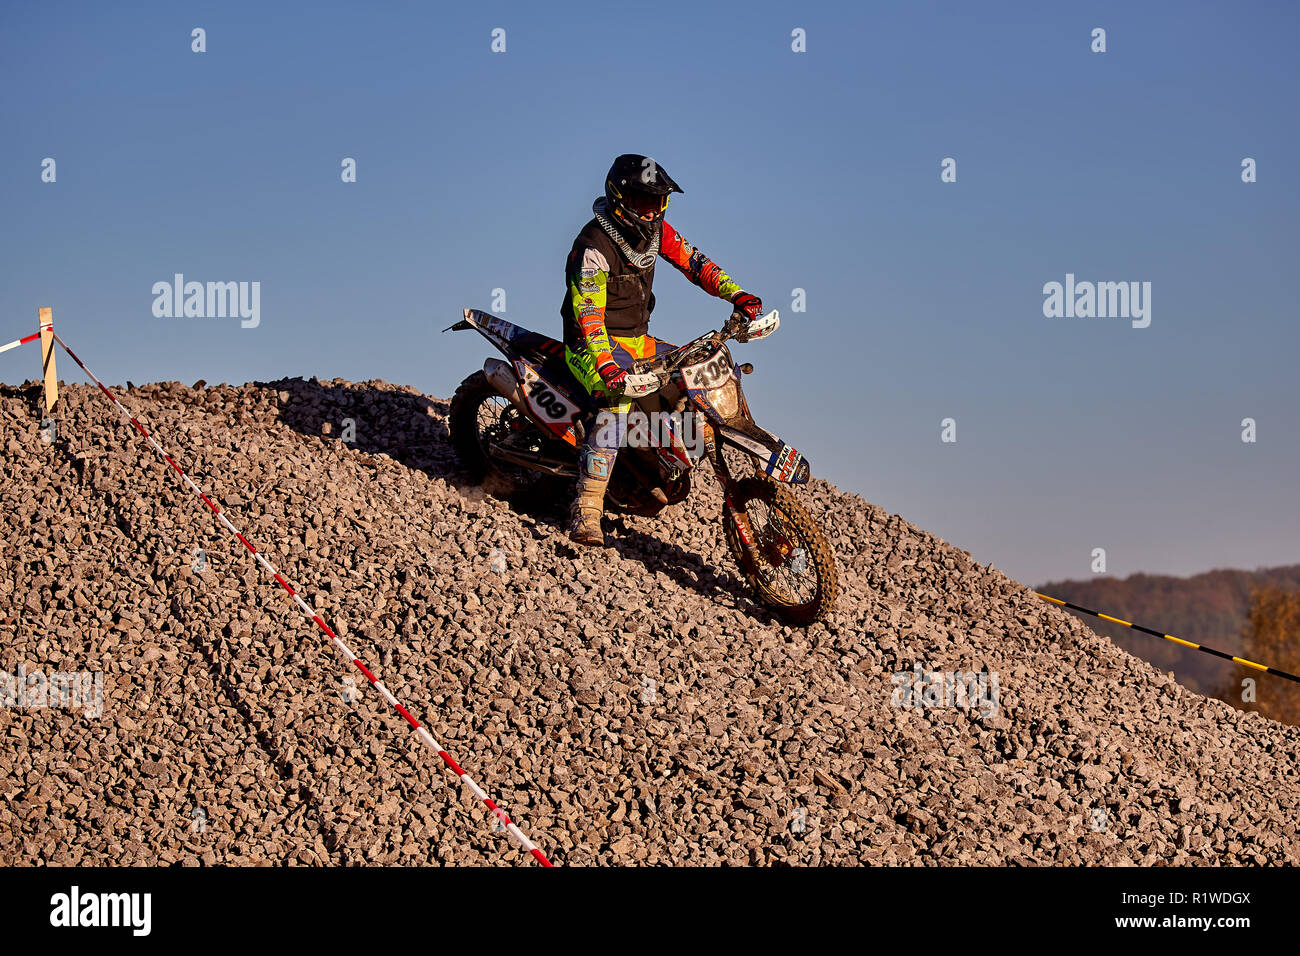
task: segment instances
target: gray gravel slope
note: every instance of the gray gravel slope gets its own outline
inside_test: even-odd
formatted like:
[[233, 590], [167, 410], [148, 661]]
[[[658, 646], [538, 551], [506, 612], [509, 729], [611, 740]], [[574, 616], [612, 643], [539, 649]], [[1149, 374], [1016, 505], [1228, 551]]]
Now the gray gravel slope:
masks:
[[[805, 630], [784, 627], [751, 601], [725, 551], [715, 486], [701, 480], [693, 507], [620, 524], [606, 552], [575, 554], [562, 539], [555, 500], [512, 506], [465, 483], [446, 441], [446, 403], [385, 382], [299, 381], [192, 389], [172, 382], [120, 390], [122, 399], [411, 710], [557, 864], [1297, 863], [1300, 732], [1192, 693], [970, 555], [853, 496], [817, 480], [800, 496], [829, 529], [840, 566], [842, 599], [832, 620]], [[0, 708], [0, 864], [513, 863], [527, 859], [373, 691], [347, 683], [351, 670], [93, 387], [63, 389], [57, 445], [41, 443], [33, 388], [1, 388], [0, 671], [103, 671], [103, 716], [46, 708]], [[999, 711], [895, 708], [891, 674], [923, 669], [997, 673]]]

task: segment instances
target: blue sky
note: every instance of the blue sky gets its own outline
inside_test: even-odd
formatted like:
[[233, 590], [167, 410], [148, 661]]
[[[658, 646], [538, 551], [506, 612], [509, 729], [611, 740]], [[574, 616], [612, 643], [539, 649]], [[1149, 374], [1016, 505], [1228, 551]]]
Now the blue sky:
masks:
[[[505, 288], [510, 320], [556, 335], [564, 258], [616, 153], [652, 154], [686, 190], [668, 209], [676, 228], [785, 317], [778, 337], [739, 350], [758, 370], [745, 384], [760, 423], [797, 444], [819, 473], [1028, 582], [1089, 575], [1092, 548], [1105, 547], [1110, 574], [1186, 572], [1300, 562], [1295, 478], [1300, 469], [1296, 240], [1300, 15], [1293, 4], [798, 3], [591, 5], [397, 3], [219, 4], [8, 3], [0, 12], [0, 258], [0, 341], [26, 333], [40, 305], [53, 305], [60, 332], [106, 380], [253, 381], [292, 375], [390, 380], [445, 398], [488, 352], [475, 335], [438, 335], [466, 305], [489, 308], [493, 289]], [[180, 272], [193, 281], [260, 281], [261, 325], [245, 330], [236, 319], [156, 319], [151, 286]], [[1151, 282], [1152, 323], [1044, 317], [1042, 286], [1070, 273], [1082, 280]], [[659, 270], [654, 332], [677, 342], [717, 325], [727, 311], [668, 268]], [[0, 356], [0, 381], [35, 378], [35, 352]], [[342, 158], [357, 159], [357, 183], [340, 182]], [[1241, 182], [1242, 158], [1258, 161], [1258, 183]], [[1106, 29], [1107, 53], [1090, 52], [1092, 28]], [[1239, 440], [1244, 417], [1257, 420], [1258, 442]], [[944, 157], [957, 160], [957, 182], [939, 181]], [[207, 53], [191, 52], [192, 28], [206, 29]], [[941, 420], [956, 419], [957, 442], [940, 442]], [[806, 289], [807, 312], [790, 312], [793, 288]], [[41, 182], [43, 158], [56, 159], [57, 182]], [[492, 29], [505, 29], [506, 53], [491, 52]], [[791, 51], [793, 29], [806, 30], [806, 53]]]

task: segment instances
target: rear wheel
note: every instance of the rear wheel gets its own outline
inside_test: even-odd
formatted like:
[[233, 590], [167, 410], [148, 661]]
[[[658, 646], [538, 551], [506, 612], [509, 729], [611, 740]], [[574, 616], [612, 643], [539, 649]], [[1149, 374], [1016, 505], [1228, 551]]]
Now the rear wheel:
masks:
[[508, 400], [493, 388], [481, 370], [464, 379], [451, 401], [448, 426], [452, 446], [462, 465], [474, 481], [482, 483], [491, 476], [498, 476], [509, 484], [511, 490], [528, 490], [543, 477], [540, 473], [526, 468], [505, 464], [494, 458], [491, 451], [491, 444], [509, 442], [511, 446], [526, 451], [541, 452], [547, 444], [547, 437]]
[[834, 609], [838, 593], [837, 571], [832, 551], [821, 528], [788, 488], [767, 478], [748, 477], [739, 481], [734, 499], [736, 505], [748, 518], [754, 544], [752, 558], [745, 550], [734, 517], [725, 513], [723, 519], [727, 543], [748, 582], [760, 599], [791, 625], [807, 625], [820, 620]]

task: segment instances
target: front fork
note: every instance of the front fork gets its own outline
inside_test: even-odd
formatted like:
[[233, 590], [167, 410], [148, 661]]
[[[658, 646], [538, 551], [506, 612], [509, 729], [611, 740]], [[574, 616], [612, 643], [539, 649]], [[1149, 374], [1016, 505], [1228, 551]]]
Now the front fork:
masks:
[[749, 518], [743, 507], [737, 507], [734, 493], [737, 483], [731, 474], [717, 442], [712, 426], [706, 421], [704, 425], [704, 439], [705, 453], [711, 463], [724, 494], [723, 521], [731, 524], [741, 544], [742, 560], [748, 572], [754, 572], [762, 566], [757, 550], [753, 529]]

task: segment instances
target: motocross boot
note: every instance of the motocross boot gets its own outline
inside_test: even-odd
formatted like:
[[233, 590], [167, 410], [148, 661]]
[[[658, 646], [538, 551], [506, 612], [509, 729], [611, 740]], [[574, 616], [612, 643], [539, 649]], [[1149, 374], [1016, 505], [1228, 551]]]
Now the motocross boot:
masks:
[[600, 522], [604, 512], [604, 501], [610, 474], [618, 452], [584, 446], [580, 454], [581, 459], [575, 499], [570, 510], [568, 536], [574, 543], [586, 546], [603, 546], [605, 541]]

